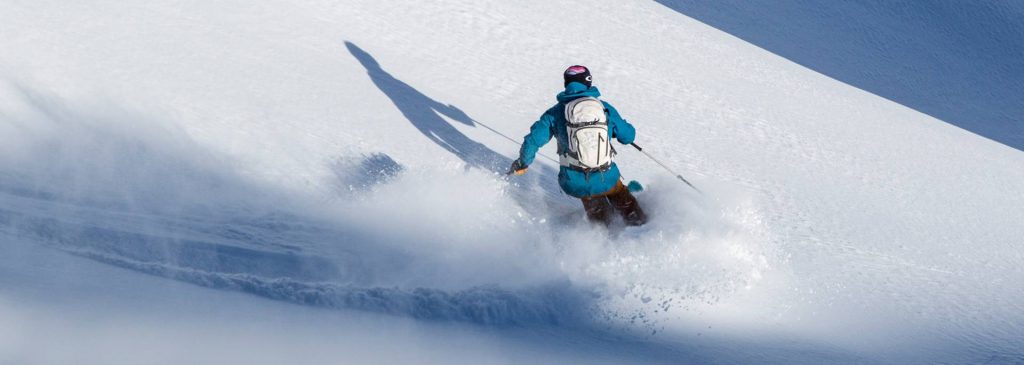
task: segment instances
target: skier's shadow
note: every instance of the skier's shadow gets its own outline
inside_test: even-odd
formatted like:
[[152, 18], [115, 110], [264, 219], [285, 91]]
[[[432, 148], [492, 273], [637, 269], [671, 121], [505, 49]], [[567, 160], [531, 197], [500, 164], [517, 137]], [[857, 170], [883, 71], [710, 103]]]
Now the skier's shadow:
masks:
[[408, 120], [425, 136], [461, 159], [470, 167], [476, 167], [495, 172], [501, 172], [511, 164], [512, 160], [467, 137], [441, 116], [441, 114], [459, 123], [470, 126], [477, 125], [468, 115], [453, 105], [445, 105], [430, 98], [404, 82], [395, 78], [390, 74], [382, 69], [378, 62], [369, 54], [351, 42], [344, 42], [350, 52], [366, 69], [372, 81], [395, 105]]
[[[395, 105], [401, 112], [422, 134], [435, 143], [444, 148], [465, 162], [468, 168], [474, 167], [497, 173], [505, 173], [511, 164], [512, 160], [471, 139], [462, 133], [446, 120], [441, 115], [468, 126], [475, 126], [479, 123], [455, 106], [442, 104], [427, 96], [383, 70], [379, 63], [368, 53], [347, 40], [345, 44], [350, 53], [365, 67], [372, 81]], [[539, 163], [531, 167], [532, 176], [525, 181], [539, 182], [548, 196], [560, 196], [561, 192], [552, 177], [557, 173], [552, 169]]]

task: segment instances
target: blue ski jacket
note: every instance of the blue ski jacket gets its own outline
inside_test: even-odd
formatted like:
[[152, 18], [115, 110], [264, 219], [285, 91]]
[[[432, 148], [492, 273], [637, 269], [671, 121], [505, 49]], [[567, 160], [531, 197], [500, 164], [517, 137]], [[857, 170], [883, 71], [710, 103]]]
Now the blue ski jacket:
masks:
[[[557, 141], [557, 151], [559, 155], [565, 154], [568, 144], [568, 134], [564, 112], [565, 103], [581, 97], [599, 97], [601, 92], [594, 86], [589, 87], [579, 82], [571, 82], [556, 97], [558, 103], [549, 109], [531, 126], [529, 134], [524, 137], [524, 141], [520, 150], [519, 159], [524, 166], [528, 166], [534, 161], [537, 151], [554, 137]], [[565, 193], [580, 198], [604, 193], [612, 189], [620, 178], [620, 172], [614, 161], [607, 171], [586, 173], [563, 166], [559, 168], [558, 183]], [[607, 111], [607, 117], [609, 124], [609, 135], [623, 144], [631, 144], [635, 138], [635, 128], [622, 118], [614, 107], [606, 102], [602, 101]]]

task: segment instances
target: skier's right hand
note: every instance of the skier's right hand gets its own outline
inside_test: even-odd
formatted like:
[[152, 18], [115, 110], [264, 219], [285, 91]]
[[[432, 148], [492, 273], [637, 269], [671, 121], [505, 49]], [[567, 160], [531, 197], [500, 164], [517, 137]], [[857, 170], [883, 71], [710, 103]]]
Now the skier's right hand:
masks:
[[511, 175], [513, 174], [518, 175], [522, 175], [526, 173], [528, 166], [523, 165], [519, 159], [516, 159], [512, 164], [509, 170], [508, 174]]

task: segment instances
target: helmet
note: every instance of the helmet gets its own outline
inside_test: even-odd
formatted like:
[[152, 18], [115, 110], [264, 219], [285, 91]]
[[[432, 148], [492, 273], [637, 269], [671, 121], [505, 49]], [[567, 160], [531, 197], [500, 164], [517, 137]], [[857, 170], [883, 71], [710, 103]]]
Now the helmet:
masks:
[[592, 84], [592, 77], [589, 70], [585, 66], [579, 65], [569, 66], [563, 73], [564, 82], [564, 86], [566, 86], [572, 82], [577, 82], [581, 83], [585, 85], [589, 88]]

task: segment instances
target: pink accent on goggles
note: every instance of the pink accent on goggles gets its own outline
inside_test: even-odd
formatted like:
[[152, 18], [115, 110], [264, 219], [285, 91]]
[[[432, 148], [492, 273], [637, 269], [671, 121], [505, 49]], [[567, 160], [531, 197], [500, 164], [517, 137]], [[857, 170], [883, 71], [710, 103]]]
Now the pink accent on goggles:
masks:
[[570, 75], [571, 76], [584, 73], [588, 71], [587, 70], [586, 68], [582, 66], [573, 66], [568, 68], [565, 72], [566, 75]]

